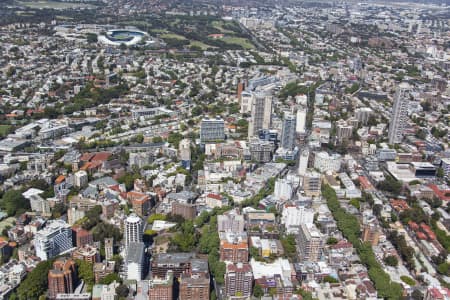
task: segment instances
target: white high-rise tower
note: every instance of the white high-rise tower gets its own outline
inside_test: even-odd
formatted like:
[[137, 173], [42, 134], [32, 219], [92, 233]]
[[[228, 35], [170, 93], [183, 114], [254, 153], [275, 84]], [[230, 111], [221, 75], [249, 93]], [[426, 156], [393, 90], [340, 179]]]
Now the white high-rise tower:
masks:
[[137, 243], [142, 242], [143, 232], [143, 222], [141, 218], [135, 214], [134, 213], [129, 215], [125, 221], [125, 244], [127, 248], [130, 243], [133, 242]]
[[409, 96], [410, 88], [409, 84], [405, 83], [401, 83], [397, 89], [394, 100], [394, 104], [391, 116], [390, 124], [389, 128], [388, 137], [389, 144], [396, 144], [401, 143], [403, 137], [403, 133], [406, 128], [407, 124], [407, 115], [409, 100]]

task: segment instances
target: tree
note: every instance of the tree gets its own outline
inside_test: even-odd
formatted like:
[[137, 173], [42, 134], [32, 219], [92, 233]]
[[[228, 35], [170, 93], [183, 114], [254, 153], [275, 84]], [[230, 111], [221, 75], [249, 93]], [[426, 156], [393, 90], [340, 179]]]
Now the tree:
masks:
[[100, 280], [99, 283], [99, 284], [103, 284], [108, 285], [115, 281], [121, 283], [122, 281], [118, 274], [116, 273], [112, 273], [110, 274], [109, 274], [105, 277]]
[[384, 181], [379, 184], [378, 187], [379, 188], [384, 191], [386, 191], [394, 195], [394, 196], [398, 196], [400, 194], [402, 187], [402, 182], [397, 180], [391, 176], [387, 175], [389, 176], [386, 176]]
[[437, 169], [436, 177], [437, 176], [439, 178], [443, 178], [445, 174], [443, 168], [441, 167]]
[[333, 237], [329, 237], [326, 242], [327, 245], [333, 245], [337, 244], [338, 240], [337, 239]]
[[119, 297], [127, 297], [129, 293], [129, 289], [127, 285], [122, 284], [120, 285], [116, 288], [116, 292]]
[[56, 203], [54, 207], [52, 209], [52, 216], [54, 219], [59, 218], [64, 214], [65, 214], [67, 210], [67, 206], [62, 202], [58, 203]]
[[329, 275], [328, 275], [324, 277], [323, 281], [326, 283], [338, 283], [339, 281], [335, 278]]
[[261, 286], [257, 284], [255, 284], [253, 291], [253, 296], [257, 298], [262, 298], [260, 297], [264, 296], [264, 292]]
[[172, 132], [174, 133], [170, 133], [168, 137], [168, 142], [174, 146], [176, 148], [178, 148], [179, 144], [179, 142], [183, 139], [183, 135], [177, 132]]
[[163, 142], [163, 138], [159, 136], [156, 136], [152, 138], [152, 143], [159, 143]]
[[33, 269], [21, 283], [17, 289], [17, 295], [19, 299], [36, 299], [43, 294], [44, 294], [48, 287], [48, 279], [47, 275], [53, 264], [52, 259], [47, 261], [43, 261], [38, 264], [35, 269]]
[[138, 134], [136, 137], [136, 142], [139, 143], [143, 143], [144, 139], [144, 138], [143, 134]]
[[92, 233], [95, 241], [102, 241], [106, 238], [112, 238], [116, 241], [117, 241], [121, 240], [122, 236], [122, 235], [119, 228], [114, 225], [108, 223], [100, 222], [92, 229]]
[[443, 275], [448, 275], [446, 276], [450, 275], [450, 265], [447, 263], [445, 262], [438, 265], [437, 271], [439, 271], [437, 272]]
[[421, 290], [416, 289], [412, 292], [411, 297], [415, 300], [422, 300], [424, 299], [424, 295], [419, 291]]
[[86, 36], [87, 42], [90, 44], [97, 43], [98, 39], [97, 34], [91, 33], [87, 33]]
[[291, 258], [295, 258], [296, 256], [296, 245], [295, 236], [291, 234], [285, 237], [280, 239], [283, 246], [285, 252], [287, 256]]
[[79, 278], [84, 280], [85, 284], [87, 285], [88, 291], [91, 291], [95, 281], [93, 269], [93, 264], [89, 262], [82, 260], [76, 260], [76, 263], [78, 267], [78, 274]]
[[181, 224], [179, 232], [177, 232], [171, 240], [173, 244], [177, 246], [177, 248], [183, 252], [188, 252], [193, 250], [196, 244], [198, 239], [195, 233], [195, 230], [192, 221], [187, 220]]
[[97, 205], [95, 206], [86, 212], [82, 226], [84, 229], [89, 230], [93, 228], [95, 226], [101, 221], [100, 216], [102, 212], [102, 207], [99, 205]]
[[140, 174], [136, 173], [125, 173], [123, 176], [119, 177], [117, 181], [122, 184], [125, 184], [125, 186], [127, 190], [131, 190], [133, 188], [135, 179], [137, 179], [141, 178]]
[[385, 257], [383, 261], [384, 261], [386, 265], [390, 266], [395, 267], [398, 265], [398, 261], [397, 257], [396, 257], [392, 255]]
[[405, 283], [411, 286], [414, 286], [416, 284], [415, 280], [414, 280], [408, 276], [401, 276], [400, 279]]
[[22, 191], [20, 190], [10, 190], [6, 191], [1, 200], [0, 205], [7, 213], [9, 216], [18, 215], [30, 209], [30, 205], [29, 200], [25, 199], [22, 195]]

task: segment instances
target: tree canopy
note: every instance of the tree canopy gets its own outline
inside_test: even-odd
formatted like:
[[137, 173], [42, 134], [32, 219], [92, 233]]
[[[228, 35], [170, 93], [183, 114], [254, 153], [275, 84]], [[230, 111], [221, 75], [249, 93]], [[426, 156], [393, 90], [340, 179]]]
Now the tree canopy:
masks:
[[9, 216], [19, 215], [20, 214], [26, 212], [29, 208], [30, 210], [30, 205], [29, 200], [25, 199], [22, 195], [22, 190], [11, 190], [13, 189], [6, 191], [3, 196], [0, 203], [1, 208], [5, 210]]

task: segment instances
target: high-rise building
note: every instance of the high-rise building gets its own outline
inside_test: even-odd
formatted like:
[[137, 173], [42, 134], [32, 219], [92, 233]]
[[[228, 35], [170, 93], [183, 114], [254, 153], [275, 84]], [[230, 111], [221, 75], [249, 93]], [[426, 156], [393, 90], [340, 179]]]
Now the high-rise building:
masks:
[[303, 179], [303, 189], [307, 197], [316, 197], [320, 195], [321, 191], [321, 178], [320, 173], [313, 171], [309, 171], [311, 172], [306, 172]]
[[79, 188], [85, 187], [88, 183], [88, 175], [86, 171], [82, 170], [80, 170], [74, 174], [74, 186], [75, 186]]
[[141, 242], [132, 242], [128, 245], [127, 252], [125, 263], [127, 276], [127, 280], [134, 280], [138, 281], [142, 280], [143, 276], [144, 266], [144, 244]]
[[303, 176], [305, 175], [308, 167], [309, 157], [309, 151], [306, 149], [302, 151], [300, 156], [299, 159], [298, 171], [298, 175]]
[[191, 153], [190, 144], [190, 140], [188, 139], [184, 139], [180, 141], [179, 146], [179, 157], [181, 161], [183, 167], [187, 169], [190, 169]]
[[224, 130], [225, 127], [224, 120], [219, 117], [215, 117], [217, 118], [204, 118], [201, 123], [200, 134], [200, 138], [201, 142], [210, 142], [221, 141], [225, 139], [225, 135]]
[[143, 230], [143, 222], [141, 218], [135, 214], [130, 214], [125, 221], [125, 245], [128, 249], [128, 245], [133, 242], [136, 243], [142, 242]]
[[90, 245], [85, 245], [83, 246], [78, 248], [72, 253], [72, 257], [75, 259], [82, 260], [91, 263], [95, 263], [100, 261], [100, 254], [97, 248]]
[[255, 94], [252, 102], [251, 111], [251, 118], [249, 124], [248, 137], [250, 138], [258, 135], [260, 129], [269, 129], [271, 125], [272, 101], [272, 96], [265, 94]]
[[371, 108], [365, 107], [360, 107], [362, 108], [357, 108], [355, 111], [355, 116], [359, 123], [365, 125], [367, 125], [368, 122], [370, 117], [373, 113], [373, 111]]
[[173, 272], [173, 276], [176, 278], [180, 277], [182, 273], [190, 272], [192, 263], [195, 257], [195, 253], [161, 253], [152, 256], [151, 263], [151, 271], [153, 277], [162, 278], [166, 278], [169, 271]]
[[275, 183], [274, 192], [274, 197], [283, 201], [290, 200], [292, 196], [293, 192], [293, 188], [292, 184], [289, 180], [282, 178], [284, 179], [277, 179]]
[[191, 267], [189, 271], [185, 273], [181, 274], [179, 281], [180, 285], [180, 289], [179, 300], [209, 300], [210, 292], [210, 279], [208, 267], [208, 263], [206, 259], [193, 259], [191, 262]]
[[250, 265], [246, 263], [238, 263], [236, 264], [228, 264], [226, 269], [225, 280], [225, 296], [231, 298], [250, 298], [252, 291], [253, 275], [252, 270]]
[[301, 108], [297, 110], [296, 119], [296, 132], [299, 134], [304, 134], [306, 130], [306, 118], [307, 112], [306, 108]]
[[88, 231], [84, 229], [80, 226], [73, 226], [72, 229], [72, 234], [73, 244], [77, 247], [81, 247], [88, 244], [93, 244], [93, 234]]
[[106, 261], [106, 260], [100, 263], [95, 263], [93, 267], [95, 282], [97, 283], [102, 279], [106, 277], [106, 276], [115, 272], [115, 261]]
[[113, 251], [114, 239], [112, 238], [105, 238], [104, 242], [105, 248], [105, 256], [106, 260], [111, 260], [113, 256]]
[[256, 138], [252, 138], [249, 142], [249, 146], [250, 158], [251, 159], [258, 162], [267, 162], [271, 161], [275, 146], [274, 146], [273, 142], [260, 140]]
[[394, 102], [391, 116], [389, 129], [388, 136], [388, 140], [389, 144], [396, 144], [401, 143], [403, 137], [403, 133], [407, 126], [407, 116], [409, 100], [409, 94], [410, 88], [409, 84], [405, 83], [401, 83], [398, 87], [396, 93], [394, 97]]
[[170, 272], [167, 272], [166, 278], [153, 278], [149, 280], [149, 296], [148, 300], [173, 300], [173, 272], [169, 271]]
[[339, 171], [341, 167], [341, 155], [337, 153], [330, 154], [329, 153], [324, 151], [319, 152], [315, 153], [314, 160], [314, 168], [319, 170], [321, 172], [328, 172], [326, 171], [335, 172], [339, 172]]
[[300, 227], [299, 233], [296, 238], [297, 242], [297, 248], [300, 259], [304, 261], [310, 261], [314, 262], [319, 260], [321, 253], [323, 245], [323, 236], [314, 224], [307, 225], [303, 223]]
[[227, 261], [236, 263], [241, 262], [248, 262], [249, 248], [248, 244], [248, 240], [246, 232], [235, 233], [229, 232], [219, 232], [220, 242], [220, 261]]
[[297, 232], [301, 224], [305, 224], [308, 225], [313, 224], [314, 214], [314, 209], [305, 207], [306, 206], [301, 206], [293, 204], [285, 204], [283, 207], [281, 222], [285, 227], [287, 232]]
[[132, 204], [133, 210], [138, 216], [142, 217], [148, 214], [151, 207], [150, 196], [142, 193], [134, 192], [129, 192], [128, 195], [132, 193], [137, 194], [136, 197], [130, 197], [129, 195], [128, 199], [130, 199]]
[[197, 212], [196, 205], [192, 203], [173, 202], [175, 203], [172, 203], [172, 214], [175, 215], [179, 215], [188, 220], [193, 220], [196, 216]]
[[57, 294], [73, 293], [77, 282], [77, 278], [76, 267], [75, 262], [71, 259], [58, 258], [53, 264], [53, 268], [48, 273], [48, 299], [56, 299]]
[[222, 215], [217, 216], [218, 231], [221, 232], [243, 232], [244, 230], [245, 223], [244, 218], [244, 216], [239, 213], [239, 210], [232, 210]]
[[37, 232], [35, 236], [34, 243], [36, 254], [41, 260], [47, 260], [52, 258], [72, 248], [72, 230], [69, 224], [60, 219], [49, 222], [45, 228]]
[[353, 134], [353, 126], [349, 125], [346, 121], [342, 120], [340, 120], [336, 122], [336, 138], [337, 142], [341, 142], [347, 140], [351, 138]]
[[283, 121], [281, 139], [281, 143], [280, 145], [282, 148], [291, 150], [294, 148], [295, 144], [296, 122], [296, 118], [295, 116], [291, 114], [285, 113]]
[[254, 97], [252, 92], [243, 91], [240, 96], [240, 112], [244, 114], [245, 113], [251, 113], [251, 109]]

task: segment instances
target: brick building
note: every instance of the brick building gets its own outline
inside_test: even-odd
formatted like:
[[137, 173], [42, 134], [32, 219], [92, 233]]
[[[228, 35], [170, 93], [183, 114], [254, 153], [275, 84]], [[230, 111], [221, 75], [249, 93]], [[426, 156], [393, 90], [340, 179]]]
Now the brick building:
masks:
[[57, 294], [64, 293], [73, 293], [77, 282], [77, 274], [75, 262], [71, 259], [66, 259], [60, 258], [55, 260], [53, 264], [53, 269], [50, 270], [48, 274], [48, 299], [56, 299]]

